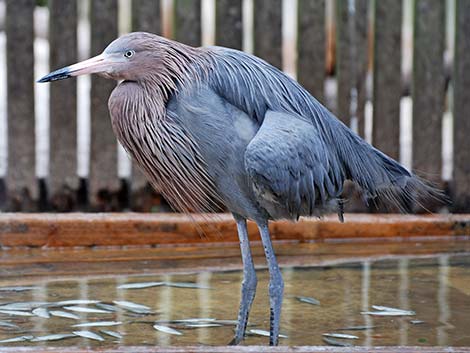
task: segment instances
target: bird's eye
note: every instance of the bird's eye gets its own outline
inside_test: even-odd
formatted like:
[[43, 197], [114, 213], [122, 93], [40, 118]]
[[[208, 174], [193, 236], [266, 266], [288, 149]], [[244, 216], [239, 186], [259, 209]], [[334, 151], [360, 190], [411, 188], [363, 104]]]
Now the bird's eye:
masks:
[[131, 58], [135, 53], [135, 51], [131, 50], [129, 50], [125, 52], [124, 55], [126, 58]]

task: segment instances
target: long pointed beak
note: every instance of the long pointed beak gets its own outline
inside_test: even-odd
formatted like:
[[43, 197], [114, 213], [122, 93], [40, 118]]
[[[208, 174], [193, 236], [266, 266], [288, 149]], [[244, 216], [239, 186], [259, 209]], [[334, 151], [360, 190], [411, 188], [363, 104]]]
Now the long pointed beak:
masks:
[[37, 81], [41, 83], [66, 79], [73, 76], [103, 72], [105, 67], [110, 63], [106, 58], [105, 54], [101, 54], [94, 57], [78, 63], [57, 70], [52, 72]]

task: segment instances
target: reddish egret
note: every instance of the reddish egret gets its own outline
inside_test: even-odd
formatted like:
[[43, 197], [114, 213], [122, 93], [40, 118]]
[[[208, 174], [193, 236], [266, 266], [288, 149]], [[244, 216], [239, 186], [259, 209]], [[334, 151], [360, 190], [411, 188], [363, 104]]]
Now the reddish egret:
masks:
[[269, 292], [270, 302], [270, 345], [277, 345], [284, 284], [275, 256], [268, 227], [268, 221], [282, 219], [296, 220], [301, 216], [319, 216], [326, 212], [336, 211], [342, 221], [342, 205], [340, 197], [345, 179], [352, 180], [363, 189], [366, 196], [372, 198], [381, 196], [395, 205], [415, 200], [418, 194], [432, 193], [433, 189], [392, 159], [368, 144], [345, 126], [294, 80], [259, 58], [238, 51], [220, 47], [192, 47], [148, 33], [139, 32], [125, 35], [114, 41], [98, 56], [53, 72], [39, 80], [45, 82], [91, 73], [121, 81], [108, 99], [113, 128], [118, 140], [137, 163], [156, 189], [178, 210], [186, 212], [207, 212], [219, 210], [222, 205], [232, 212], [236, 222], [240, 241], [244, 275], [237, 326], [233, 344], [238, 344], [244, 337], [249, 313], [255, 294], [257, 281], [247, 234], [246, 220], [251, 219], [258, 225], [270, 274]]

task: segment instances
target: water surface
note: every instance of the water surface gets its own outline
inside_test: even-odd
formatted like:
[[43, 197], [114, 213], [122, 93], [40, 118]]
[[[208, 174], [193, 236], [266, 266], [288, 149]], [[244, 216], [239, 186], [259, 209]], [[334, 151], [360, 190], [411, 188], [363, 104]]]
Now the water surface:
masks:
[[[321, 334], [329, 332], [339, 332], [357, 335], [359, 339], [341, 341], [366, 346], [401, 345], [448, 346], [470, 346], [470, 256], [444, 255], [432, 258], [380, 260], [348, 263], [329, 267], [284, 268], [285, 294], [280, 332], [289, 337], [280, 340], [282, 345], [324, 345]], [[242, 275], [240, 271], [224, 272], [206, 272], [191, 274], [128, 276], [84, 277], [72, 280], [56, 280], [48, 278], [31, 283], [36, 289], [22, 292], [0, 291], [0, 303], [35, 301], [50, 302], [73, 299], [93, 299], [111, 303], [116, 300], [125, 300], [149, 306], [157, 313], [149, 315], [137, 315], [123, 310], [106, 314], [90, 314], [78, 313], [80, 321], [56, 317], [49, 318], [14, 316], [0, 313], [0, 320], [17, 324], [21, 329], [11, 329], [0, 326], [0, 339], [28, 334], [38, 336], [56, 333], [69, 333], [75, 330], [71, 325], [82, 322], [99, 321], [122, 321], [122, 325], [105, 328], [116, 331], [124, 336], [121, 340], [103, 336], [107, 340], [100, 342], [77, 337], [51, 342], [34, 343], [30, 342], [6, 343], [1, 345], [95, 346], [136, 345], [225, 345], [232, 339], [233, 327], [229, 326], [190, 329], [175, 327], [184, 334], [177, 336], [155, 331], [152, 326], [154, 320], [170, 320], [190, 318], [213, 318], [231, 320], [236, 319]], [[267, 291], [269, 277], [266, 270], [258, 270], [258, 290], [250, 318], [253, 328], [269, 329], [269, 303]], [[164, 286], [133, 290], [117, 289], [120, 284], [151, 281], [193, 282], [211, 289], [176, 288]], [[361, 311], [371, 310], [371, 305], [380, 305], [415, 311], [416, 316], [396, 317], [376, 317], [361, 315]], [[267, 337], [248, 336], [244, 344], [267, 344]], [[320, 306], [299, 302], [294, 296], [307, 296], [320, 300]], [[351, 326], [373, 326], [373, 328], [359, 331], [338, 331], [338, 329]], [[101, 328], [91, 328], [89, 330], [98, 333]], [[415, 325], [411, 320], [418, 320], [423, 322]]]

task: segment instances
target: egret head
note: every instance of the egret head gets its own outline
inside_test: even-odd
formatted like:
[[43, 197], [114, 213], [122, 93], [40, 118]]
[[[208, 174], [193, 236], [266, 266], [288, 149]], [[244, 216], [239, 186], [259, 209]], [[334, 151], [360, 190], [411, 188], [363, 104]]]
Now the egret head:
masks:
[[[158, 75], [160, 71], [163, 75], [168, 73], [168, 58], [175, 55], [180, 57], [182, 63], [189, 57], [191, 48], [156, 35], [143, 32], [134, 32], [122, 36], [109, 44], [101, 54], [87, 60], [54, 71], [40, 79], [38, 82], [47, 82], [64, 79], [74, 76], [78, 76], [88, 74], [97, 74], [106, 78], [129, 81], [143, 81], [154, 75]], [[179, 46], [185, 49], [177, 48]]]

